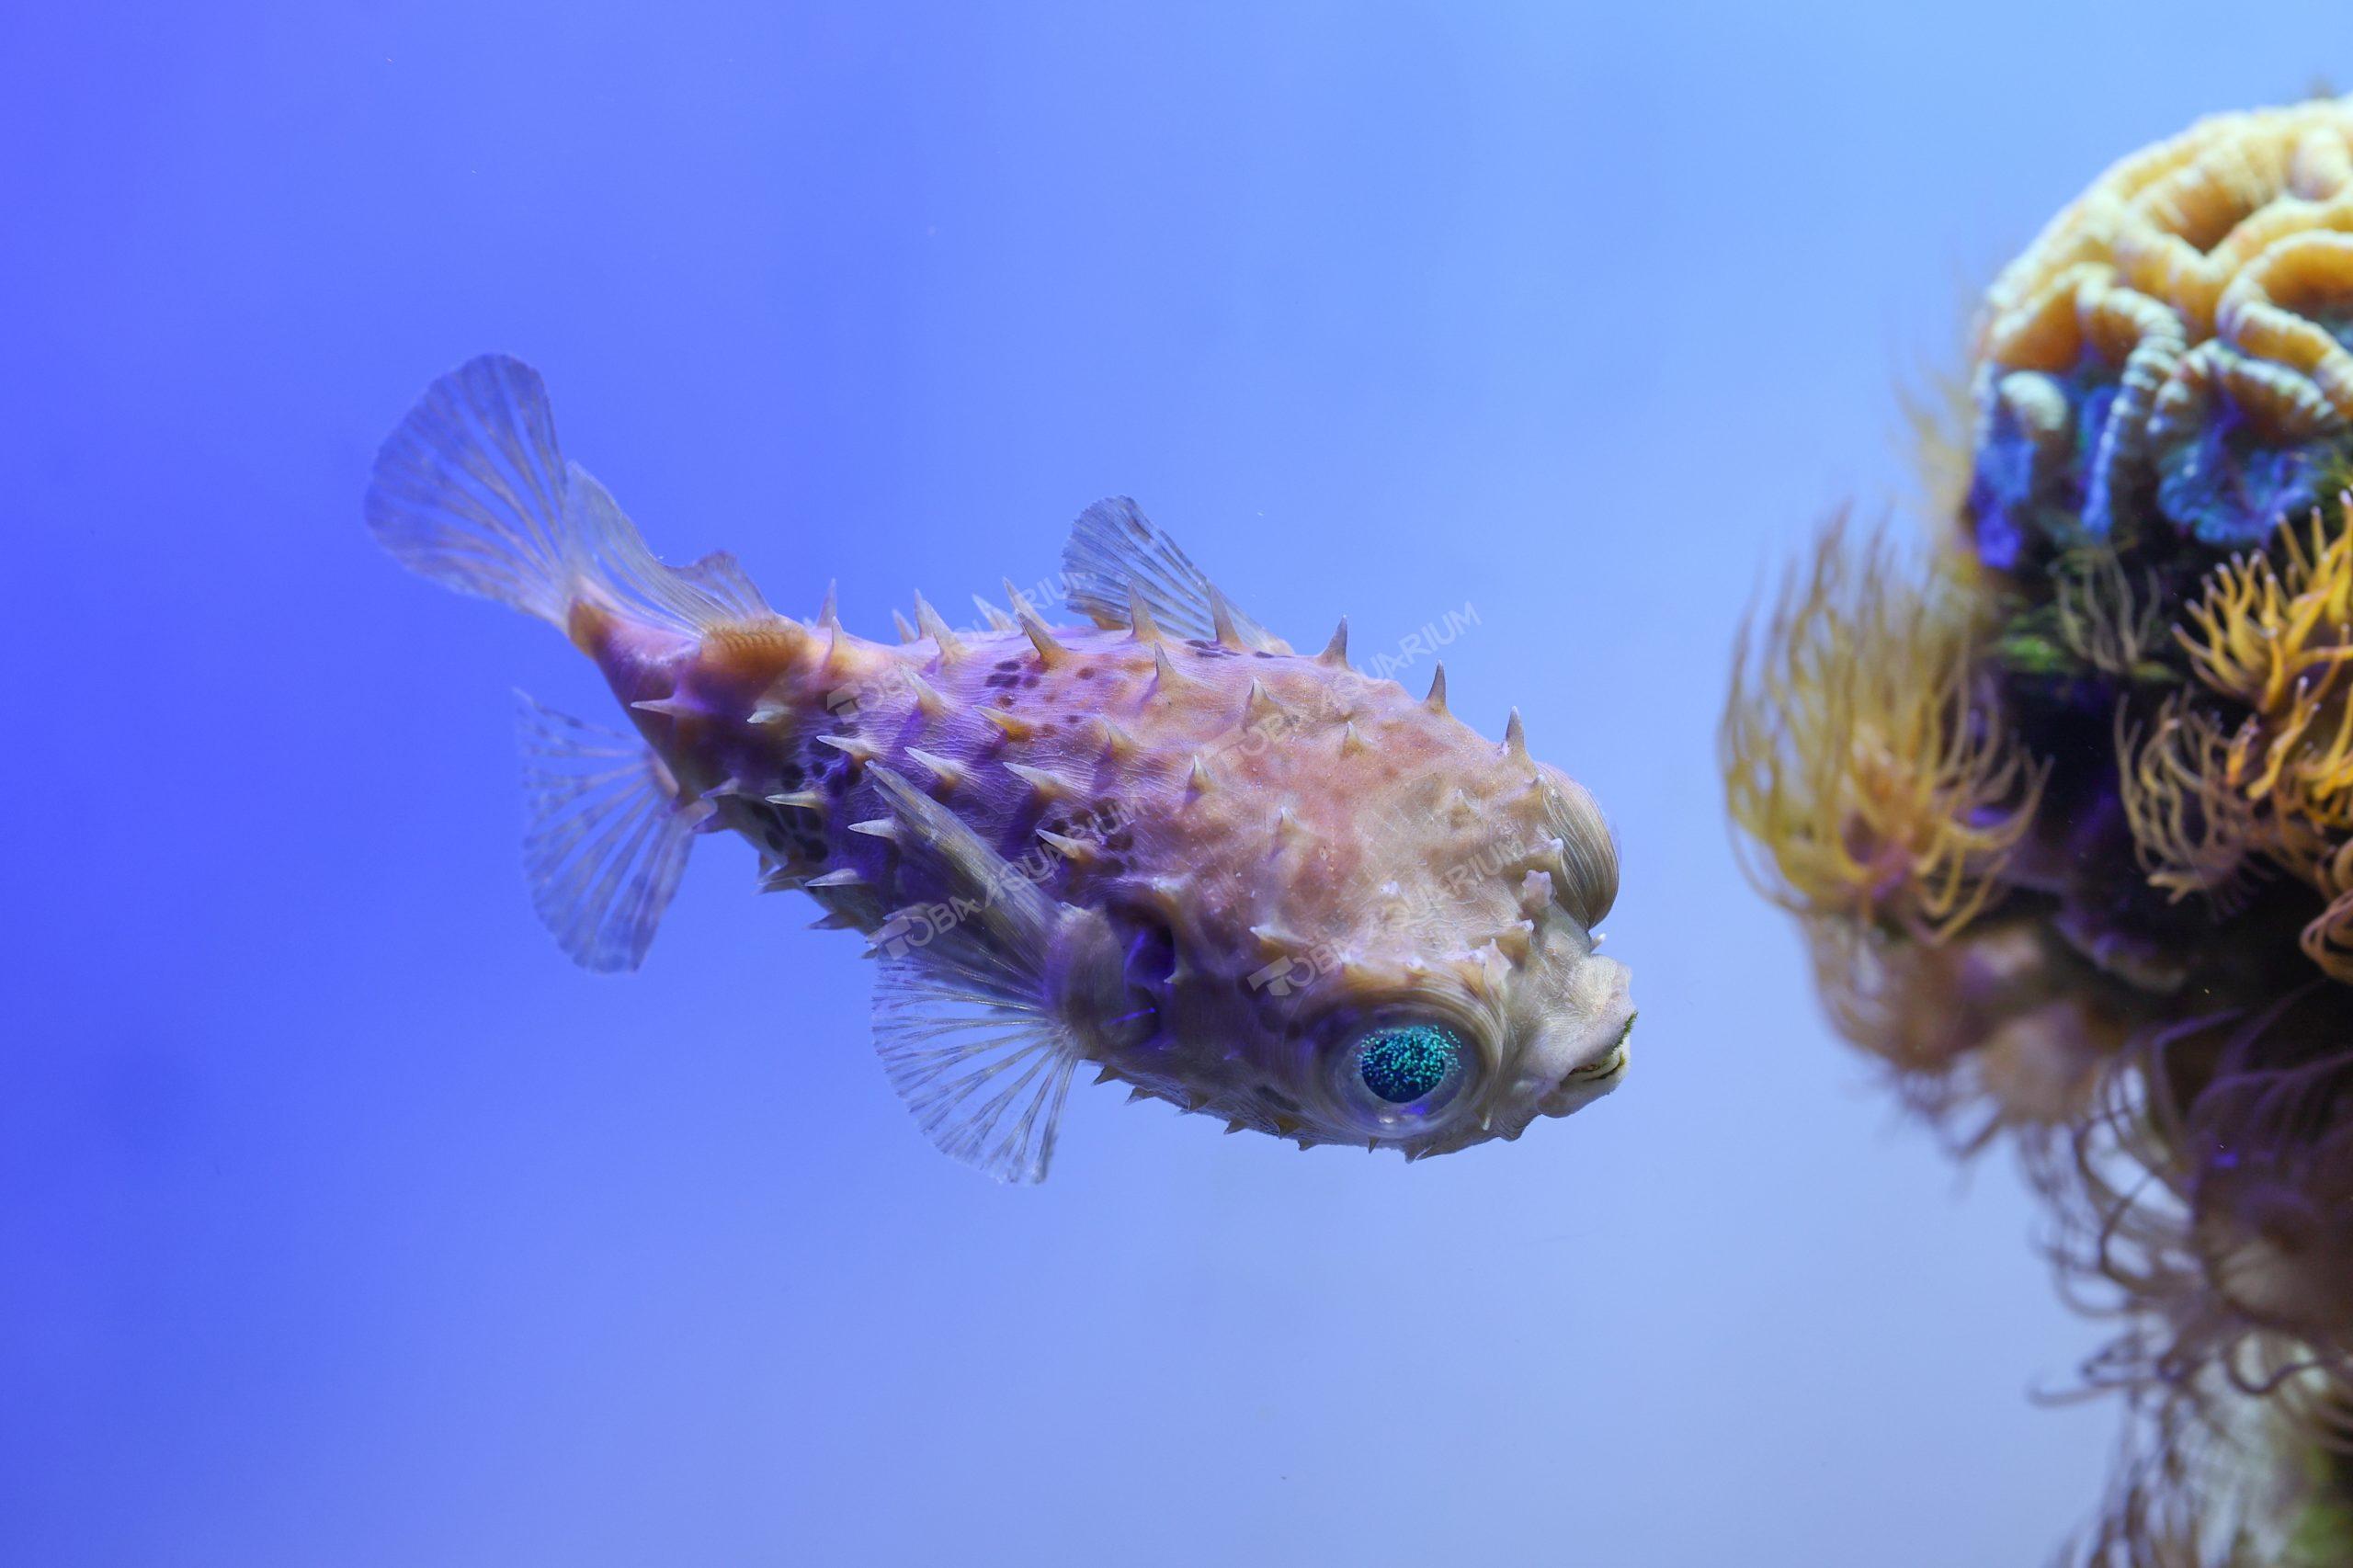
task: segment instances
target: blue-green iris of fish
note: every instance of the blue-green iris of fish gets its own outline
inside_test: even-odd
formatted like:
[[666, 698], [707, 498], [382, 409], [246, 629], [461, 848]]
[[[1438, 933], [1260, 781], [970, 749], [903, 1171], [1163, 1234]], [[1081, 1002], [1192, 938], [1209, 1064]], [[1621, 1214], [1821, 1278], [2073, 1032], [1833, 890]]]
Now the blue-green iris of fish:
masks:
[[1461, 1043], [1449, 1031], [1436, 1025], [1415, 1024], [1381, 1028], [1368, 1036], [1358, 1050], [1358, 1072], [1366, 1087], [1386, 1103], [1404, 1105], [1426, 1096], [1445, 1083], [1461, 1062]]

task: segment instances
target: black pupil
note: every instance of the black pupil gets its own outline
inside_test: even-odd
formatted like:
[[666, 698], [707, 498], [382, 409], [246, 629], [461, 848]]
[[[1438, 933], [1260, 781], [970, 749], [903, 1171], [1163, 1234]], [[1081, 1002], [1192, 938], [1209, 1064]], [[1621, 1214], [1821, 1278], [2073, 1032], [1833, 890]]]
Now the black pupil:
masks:
[[1428, 1095], [1445, 1082], [1459, 1062], [1460, 1045], [1449, 1032], [1433, 1025], [1415, 1025], [1381, 1029], [1368, 1037], [1359, 1049], [1358, 1071], [1362, 1083], [1379, 1098], [1390, 1104], [1406, 1104]]

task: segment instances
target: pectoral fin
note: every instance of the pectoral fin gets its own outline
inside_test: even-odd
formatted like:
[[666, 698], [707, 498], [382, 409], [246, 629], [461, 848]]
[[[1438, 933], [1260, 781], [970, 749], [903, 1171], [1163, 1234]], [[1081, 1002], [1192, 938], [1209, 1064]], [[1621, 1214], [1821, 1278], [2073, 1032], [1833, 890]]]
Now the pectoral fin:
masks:
[[1060, 1115], [1079, 1056], [1068, 1035], [1034, 999], [996, 992], [991, 981], [917, 951], [884, 960], [874, 1001], [875, 1039], [889, 1077], [926, 1133], [942, 1152], [1001, 1181], [1028, 1183], [1044, 1179], [1051, 1160]]
[[1005, 1182], [1036, 1182], [1045, 1176], [1080, 1046], [1051, 1007], [1046, 977], [1047, 957], [1062, 922], [1073, 915], [949, 812], [879, 763], [869, 767], [894, 814], [896, 843], [945, 894], [938, 903], [898, 910], [873, 935], [882, 960], [873, 1007], [875, 1040], [888, 1075], [927, 1136], [941, 1151]]

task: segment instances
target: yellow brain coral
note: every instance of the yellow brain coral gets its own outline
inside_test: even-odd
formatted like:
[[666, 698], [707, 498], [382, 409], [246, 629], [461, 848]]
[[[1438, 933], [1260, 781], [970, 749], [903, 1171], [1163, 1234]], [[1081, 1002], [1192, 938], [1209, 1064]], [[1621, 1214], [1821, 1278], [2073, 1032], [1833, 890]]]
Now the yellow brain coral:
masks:
[[2353, 99], [2325, 99], [2279, 108], [2214, 117], [2119, 163], [2059, 215], [1988, 290], [1973, 338], [1981, 407], [2046, 452], [2075, 438], [2057, 418], [2075, 400], [2050, 381], [2103, 365], [2116, 385], [2086, 450], [2056, 460], [2078, 466], [2083, 522], [2096, 535], [2118, 526], [2129, 493], [2160, 480], [2163, 513], [2211, 542], [2241, 543], [2268, 527], [2268, 504], [2308, 476], [2261, 471], [2227, 476], [2249, 494], [2216, 494], [2219, 446], [2242, 426], [2256, 442], [2289, 449], [2342, 432], [2353, 416], [2353, 355], [2337, 335], [2353, 306]]
[[2118, 163], [2055, 219], [1988, 290], [1977, 335], [1980, 357], [2010, 368], [2063, 369], [2087, 338], [2118, 354], [2168, 333], [2193, 344], [2217, 335], [2242, 352], [2278, 361], [2312, 377], [2337, 413], [2353, 417], [2353, 357], [2299, 317], [2316, 304], [2345, 301], [2353, 279], [2353, 97], [2213, 117]]

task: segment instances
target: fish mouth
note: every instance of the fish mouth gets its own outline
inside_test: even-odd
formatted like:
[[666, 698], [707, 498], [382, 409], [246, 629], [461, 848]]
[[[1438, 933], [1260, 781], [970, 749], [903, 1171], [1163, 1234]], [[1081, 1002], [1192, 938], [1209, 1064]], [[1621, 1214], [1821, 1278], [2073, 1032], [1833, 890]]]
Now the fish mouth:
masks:
[[1629, 1065], [1629, 1040], [1636, 1017], [1630, 1016], [1609, 1052], [1600, 1060], [1571, 1071], [1561, 1080], [1563, 1085], [1586, 1085], [1613, 1078], [1623, 1074]]

